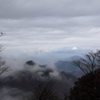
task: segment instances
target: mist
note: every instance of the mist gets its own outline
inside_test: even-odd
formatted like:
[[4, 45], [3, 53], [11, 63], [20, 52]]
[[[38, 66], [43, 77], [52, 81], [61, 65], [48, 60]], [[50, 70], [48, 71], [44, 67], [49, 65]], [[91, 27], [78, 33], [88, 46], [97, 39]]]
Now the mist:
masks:
[[[50, 62], [49, 65], [42, 65], [38, 63], [31, 60], [28, 60], [28, 57], [25, 55], [20, 55], [19, 57], [15, 59], [14, 57], [3, 57], [2, 55], [2, 61], [3, 59], [6, 63], [5, 66], [9, 66], [9, 71], [4, 73], [1, 75], [0, 76], [0, 88], [1, 100], [20, 100], [21, 96], [22, 98], [22, 93], [23, 95], [27, 94], [31, 94], [39, 82], [47, 82], [52, 83], [53, 81], [53, 88], [60, 96], [61, 97], [63, 96], [63, 92], [65, 92], [67, 94], [69, 93], [69, 89], [74, 86], [74, 81], [78, 80], [77, 79], [76, 77], [68, 73], [62, 72], [57, 70], [57, 69], [54, 64], [54, 59], [51, 60], [51, 64]], [[32, 88], [33, 90], [31, 90]]]

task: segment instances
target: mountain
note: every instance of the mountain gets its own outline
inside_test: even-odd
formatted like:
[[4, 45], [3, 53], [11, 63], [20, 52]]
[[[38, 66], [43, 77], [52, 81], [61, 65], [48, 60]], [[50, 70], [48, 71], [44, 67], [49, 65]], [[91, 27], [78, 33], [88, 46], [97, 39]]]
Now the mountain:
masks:
[[[28, 61], [23, 65], [25, 65], [24, 69], [19, 71], [14, 72], [14, 73], [7, 76], [1, 77], [0, 78], [0, 89], [3, 90], [5, 89], [6, 90], [10, 92], [6, 94], [10, 96], [11, 97], [15, 97], [15, 98], [20, 96], [20, 94], [25, 94], [32, 93], [40, 82], [47, 82], [51, 84], [52, 82], [53, 84], [53, 88], [56, 93], [61, 97], [63, 96], [63, 92], [64, 93], [68, 94], [69, 93], [69, 89], [74, 85], [74, 82], [78, 79], [75, 76], [70, 73], [67, 73], [63, 71], [57, 71], [53, 69], [46, 67], [42, 67], [44, 66], [40, 65], [33, 61]], [[0, 93], [3, 93], [1, 90]], [[16, 92], [13, 91], [17, 90], [16, 91]], [[9, 100], [7, 99], [6, 99], [4, 100]], [[5, 95], [4, 93], [3, 95]]]
[[79, 78], [85, 74], [81, 71], [75, 71], [70, 74], [72, 74], [78, 78]]
[[65, 60], [67, 61], [71, 61], [76, 60], [82, 58], [80, 56], [76, 55], [71, 57], [70, 57]]
[[71, 72], [77, 71], [80, 70], [79, 68], [74, 66], [71, 61], [59, 61], [55, 63], [56, 68], [60, 71]]
[[[30, 60], [26, 62], [26, 65], [30, 66], [34, 66], [38, 63], [33, 62], [35, 61]], [[46, 67], [48, 65], [38, 65], [41, 67]]]
[[32, 66], [34, 66], [36, 63], [34, 61], [30, 60], [31, 61], [27, 61], [26, 64]]
[[73, 56], [69, 58], [67, 58], [67, 59], [63, 61], [61, 60], [55, 63], [55, 65], [57, 69], [57, 70], [62, 71], [66, 71], [64, 72], [70, 73], [79, 78], [79, 76], [80, 78], [83, 74], [79, 68], [75, 66], [72, 62], [74, 60], [80, 59], [82, 57], [78, 56]]

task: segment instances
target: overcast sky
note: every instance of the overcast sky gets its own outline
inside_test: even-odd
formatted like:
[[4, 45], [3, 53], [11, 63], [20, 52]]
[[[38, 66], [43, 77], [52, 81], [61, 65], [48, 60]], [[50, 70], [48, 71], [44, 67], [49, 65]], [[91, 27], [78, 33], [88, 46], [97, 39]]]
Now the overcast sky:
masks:
[[28, 52], [32, 52], [35, 50], [44, 51], [48, 52], [49, 51], [57, 51], [63, 49], [74, 49], [72, 50], [78, 49], [82, 50], [83, 49], [89, 49], [93, 50], [100, 49], [100, 0], [0, 0], [0, 28], [2, 32], [6, 33], [6, 35], [0, 38], [0, 42], [4, 45], [5, 49], [6, 50]]

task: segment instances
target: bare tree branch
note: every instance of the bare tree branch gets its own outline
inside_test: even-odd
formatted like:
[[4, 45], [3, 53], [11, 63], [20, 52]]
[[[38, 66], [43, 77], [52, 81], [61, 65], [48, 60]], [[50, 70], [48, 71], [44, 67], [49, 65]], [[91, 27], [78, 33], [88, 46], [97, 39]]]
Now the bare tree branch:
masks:
[[100, 67], [100, 50], [99, 51], [98, 49], [96, 53], [90, 52], [89, 53], [84, 55], [84, 57], [77, 60], [72, 61], [73, 64], [81, 69], [81, 71], [85, 74], [92, 72], [95, 74], [96, 70], [95, 72], [95, 69], [99, 69]]
[[[0, 75], [5, 72], [9, 71], [9, 67], [7, 66], [5, 66], [5, 61], [2, 61], [1, 56], [0, 58]], [[3, 49], [3, 45], [0, 45], [0, 53]], [[1, 30], [0, 35], [0, 37], [4, 35], [5, 33], [4, 34]]]

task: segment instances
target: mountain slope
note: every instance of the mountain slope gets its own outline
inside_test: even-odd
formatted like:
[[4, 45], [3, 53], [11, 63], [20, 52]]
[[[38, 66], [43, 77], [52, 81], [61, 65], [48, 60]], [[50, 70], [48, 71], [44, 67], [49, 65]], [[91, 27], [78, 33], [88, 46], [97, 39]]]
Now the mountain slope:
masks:
[[12, 96], [16, 97], [20, 95], [20, 93], [32, 93], [36, 87], [40, 82], [46, 82], [53, 83], [53, 88], [56, 93], [61, 97], [63, 96], [63, 92], [64, 93], [68, 94], [69, 93], [69, 89], [74, 85], [74, 83], [77, 79], [76, 77], [69, 73], [64, 72], [60, 72], [50, 68], [41, 66], [36, 63], [32, 61], [27, 61], [25, 64], [25, 66], [23, 70], [17, 71], [12, 74], [9, 75], [4, 77], [0, 77], [0, 86], [1, 90], [4, 88], [6, 88], [8, 92], [9, 88], [11, 90], [18, 90], [15, 92], [10, 91], [12, 92], [8, 94], [12, 97]]

